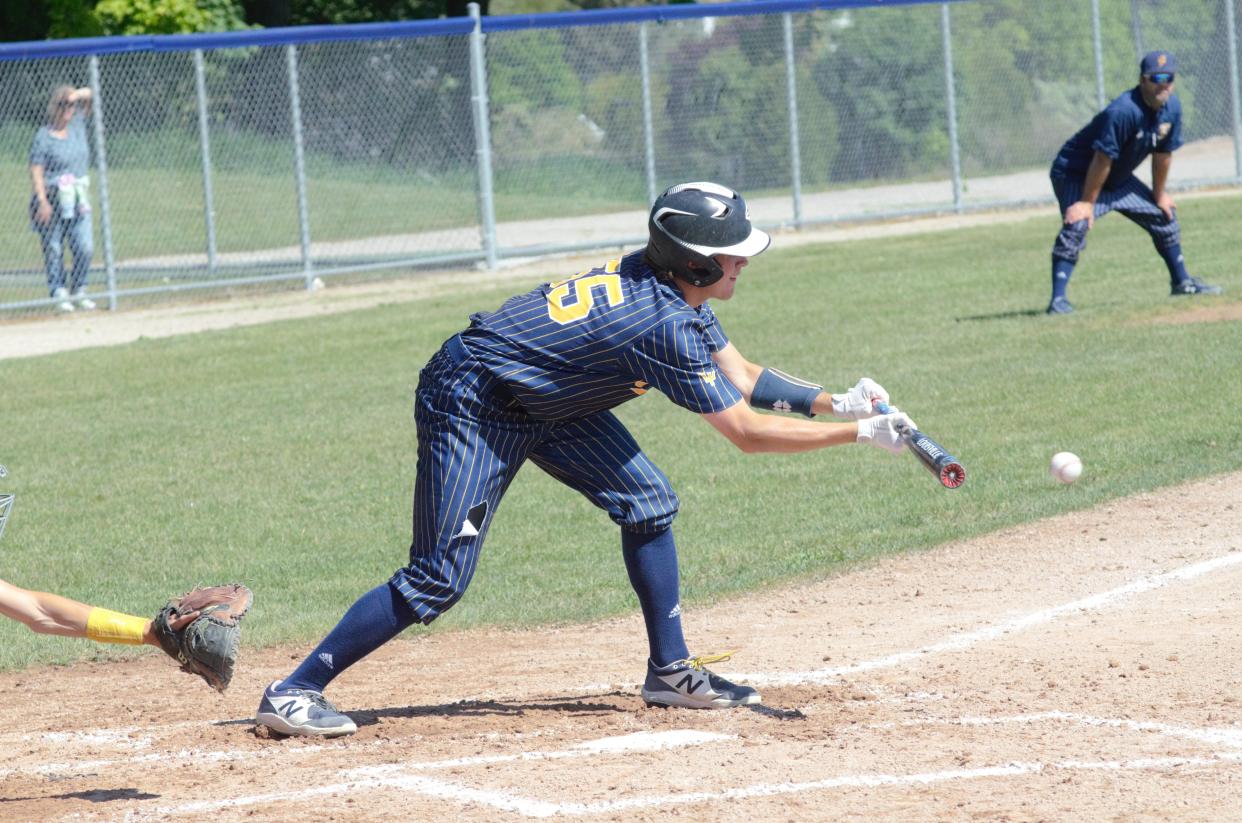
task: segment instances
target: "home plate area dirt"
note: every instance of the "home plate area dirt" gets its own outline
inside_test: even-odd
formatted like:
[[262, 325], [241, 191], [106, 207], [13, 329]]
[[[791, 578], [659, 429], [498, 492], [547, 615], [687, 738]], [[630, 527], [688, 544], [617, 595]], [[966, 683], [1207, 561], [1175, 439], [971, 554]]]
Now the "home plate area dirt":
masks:
[[288, 671], [308, 648], [247, 649], [234, 685], [221, 697], [180, 673], [156, 652], [121, 663], [35, 669], [0, 676], [0, 740], [5, 751], [0, 817], [7, 820], [519, 820], [535, 818], [593, 821], [667, 820], [1236, 820], [1242, 807], [1242, 725], [1240, 716], [1242, 537], [1242, 474], [1232, 474], [876, 564], [814, 584], [772, 592], [706, 609], [687, 609], [687, 636], [716, 650], [740, 650], [717, 671], [761, 688], [761, 707], [711, 712], [647, 708], [637, 694], [646, 646], [639, 617], [538, 631], [441, 633], [393, 642], [337, 679], [327, 695], [360, 724], [356, 736], [327, 741], [280, 738], [255, 729], [252, 718], [263, 685]]

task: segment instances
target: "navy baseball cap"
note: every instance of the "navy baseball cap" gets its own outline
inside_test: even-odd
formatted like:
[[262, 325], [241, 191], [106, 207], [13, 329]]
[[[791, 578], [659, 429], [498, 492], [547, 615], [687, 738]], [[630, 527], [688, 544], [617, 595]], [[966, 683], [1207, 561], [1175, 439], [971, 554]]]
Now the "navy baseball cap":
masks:
[[1145, 76], [1155, 73], [1176, 73], [1176, 62], [1174, 56], [1169, 52], [1161, 50], [1151, 52], [1145, 55], [1140, 62], [1140, 75]]

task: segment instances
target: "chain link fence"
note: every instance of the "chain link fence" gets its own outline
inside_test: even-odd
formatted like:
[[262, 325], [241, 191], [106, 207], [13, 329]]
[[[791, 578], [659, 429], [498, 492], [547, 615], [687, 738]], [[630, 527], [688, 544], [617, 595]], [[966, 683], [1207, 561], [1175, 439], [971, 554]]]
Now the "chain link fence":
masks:
[[186, 290], [269, 286], [314, 288], [326, 278], [447, 265], [497, 266], [506, 258], [643, 243], [647, 205], [664, 186], [689, 179], [716, 179], [747, 193], [757, 223], [781, 227], [1052, 202], [1046, 171], [1060, 143], [1135, 81], [1142, 52], [1161, 47], [1177, 54], [1187, 140], [1172, 166], [1174, 186], [1242, 184], [1236, 0], [1083, 0], [908, 2], [787, 0], [355, 26], [0, 45], [0, 316], [62, 311], [64, 299], [50, 296], [48, 265], [32, 216], [31, 147], [36, 130], [48, 124], [50, 95], [61, 84], [93, 89], [93, 105], [82, 113], [90, 155], [89, 234], [94, 243], [86, 291], [103, 306], [132, 305]]

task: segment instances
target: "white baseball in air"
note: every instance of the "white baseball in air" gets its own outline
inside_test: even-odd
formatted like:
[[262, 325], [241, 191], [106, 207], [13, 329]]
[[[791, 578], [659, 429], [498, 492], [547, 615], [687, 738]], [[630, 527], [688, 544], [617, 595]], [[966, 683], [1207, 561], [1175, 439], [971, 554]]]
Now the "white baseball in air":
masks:
[[1081, 459], [1076, 455], [1070, 452], [1059, 452], [1052, 457], [1049, 469], [1051, 475], [1061, 483], [1069, 484], [1074, 482], [1081, 475], [1083, 467]]

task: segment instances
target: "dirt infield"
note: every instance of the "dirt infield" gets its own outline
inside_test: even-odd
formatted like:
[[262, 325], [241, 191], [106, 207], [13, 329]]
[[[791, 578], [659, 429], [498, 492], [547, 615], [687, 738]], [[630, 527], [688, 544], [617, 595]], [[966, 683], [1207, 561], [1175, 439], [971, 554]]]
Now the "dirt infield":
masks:
[[[341, 676], [328, 696], [360, 723], [356, 736], [330, 742], [275, 738], [254, 729], [252, 718], [263, 686], [291, 669], [309, 648], [247, 649], [230, 692], [220, 697], [154, 651], [134, 661], [0, 673], [0, 820], [236, 821], [445, 819], [494, 822], [547, 817], [582, 821], [701, 820], [1197, 820], [1242, 818], [1242, 603], [1242, 472], [879, 563], [817, 584], [768, 592], [685, 614], [687, 634], [696, 652], [739, 650], [718, 672], [762, 688], [763, 706], [722, 712], [650, 709], [637, 696], [646, 648], [641, 617], [531, 632], [480, 631], [423, 635], [415, 628]], [[206, 304], [0, 325], [0, 357], [12, 357], [338, 311], [423, 296], [462, 283], [454, 276]], [[251, 620], [264, 619], [261, 590]], [[569, 271], [562, 260], [543, 269]]]
[[767, 593], [686, 614], [687, 633], [702, 651], [739, 649], [719, 670], [762, 688], [763, 707], [719, 712], [649, 709], [636, 694], [645, 650], [640, 618], [541, 631], [408, 635], [342, 675], [328, 694], [360, 723], [357, 735], [331, 742], [268, 738], [251, 720], [264, 684], [288, 671], [307, 648], [248, 651], [229, 694], [219, 697], [154, 653], [126, 663], [38, 669], [0, 676], [0, 740], [5, 751], [0, 817], [6, 820], [231, 821], [444, 819], [502, 821], [541, 817], [595, 821], [687, 819], [726, 820], [1167, 820], [1236, 819], [1242, 806], [1242, 639], [1238, 590], [1242, 579], [1242, 474], [1233, 474], [882, 563], [813, 585]]

